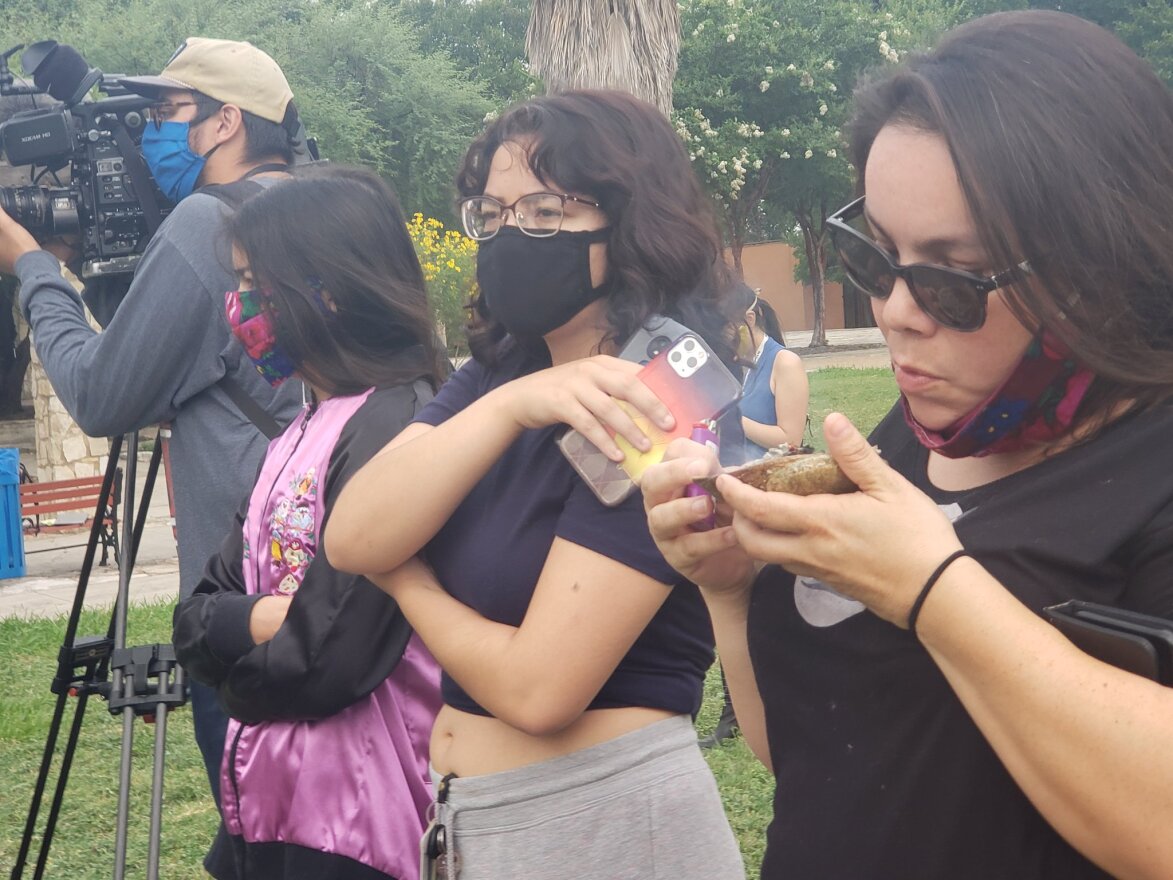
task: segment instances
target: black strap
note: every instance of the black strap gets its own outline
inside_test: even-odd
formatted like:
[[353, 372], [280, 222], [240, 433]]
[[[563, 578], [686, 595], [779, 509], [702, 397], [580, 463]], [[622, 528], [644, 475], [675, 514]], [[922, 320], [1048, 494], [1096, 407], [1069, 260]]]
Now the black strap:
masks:
[[244, 201], [262, 191], [264, 186], [256, 181], [242, 178], [231, 183], [219, 184], [210, 184], [199, 188], [197, 192], [211, 196], [222, 202], [233, 211], [237, 210]]
[[241, 412], [269, 439], [273, 439], [281, 434], [282, 429], [278, 422], [253, 398], [233, 376], [225, 375], [218, 384]]
[[242, 176], [239, 180], [245, 180], [259, 174], [273, 172], [288, 172], [291, 170], [289, 165], [285, 163], [266, 163], [255, 167]]
[[201, 187], [196, 191], [214, 197], [229, 207], [234, 211], [238, 209], [244, 201], [261, 192], [265, 188], [259, 182], [249, 179], [259, 174], [280, 171], [289, 172], [291, 167], [283, 163], [264, 163], [253, 168], [238, 179], [228, 183], [208, 184]]

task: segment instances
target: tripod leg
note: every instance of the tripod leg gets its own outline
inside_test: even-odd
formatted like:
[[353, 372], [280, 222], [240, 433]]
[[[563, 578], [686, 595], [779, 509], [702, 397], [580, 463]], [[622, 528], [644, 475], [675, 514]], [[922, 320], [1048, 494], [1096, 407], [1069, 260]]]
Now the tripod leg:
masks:
[[[154, 760], [151, 799], [150, 828], [148, 851], [147, 880], [158, 880], [158, 873], [160, 854], [162, 812], [164, 792], [164, 775], [168, 713], [167, 704], [161, 703], [156, 706], [155, 726]], [[163, 693], [168, 687], [168, 675], [164, 673], [159, 676], [159, 690]], [[180, 667], [176, 667], [176, 682], [182, 688]]]
[[[58, 695], [46, 741], [22, 840], [11, 876], [12, 880], [19, 880], [23, 875], [23, 868], [30, 850], [39, 812], [39, 806], [42, 801], [55, 750], [57, 738], [63, 718], [67, 694], [63, 692]], [[44, 837], [42, 843], [42, 851], [47, 849]]]
[[[135, 716], [133, 708], [127, 707], [123, 712], [122, 720], [123, 724], [121, 746], [120, 778], [115, 843], [114, 880], [122, 880], [125, 874], [129, 817], [131, 763]], [[127, 675], [127, 690], [133, 690], [133, 679]]]
[[[186, 701], [182, 668], [176, 665], [171, 645], [145, 646], [145, 659], [137, 659], [140, 649], [125, 649], [130, 577], [145, 521], [146, 507], [161, 458], [162, 445], [157, 443], [144, 489], [144, 502], [134, 520], [134, 492], [138, 437], [135, 431], [129, 437], [122, 541], [113, 545], [118, 562], [121, 548], [129, 548], [128, 565], [120, 565], [119, 590], [106, 638], [74, 640], [100, 534], [92, 529], [52, 688], [58, 696], [18, 858], [11, 880], [22, 878], [58, 740], [67, 695], [76, 688], [79, 697], [38, 856], [35, 879], [41, 880], [46, 868], [52, 836], [58, 820], [89, 694], [97, 692], [111, 701], [111, 712], [122, 714], [123, 725], [114, 872], [114, 880], [123, 880], [126, 866], [134, 720], [143, 707], [145, 694], [139, 693], [142, 682], [158, 674], [157, 703], [153, 703], [156, 721], [149, 863], [149, 878], [157, 880], [162, 806], [167, 710]], [[123, 437], [112, 438], [109, 466], [103, 483], [102, 498], [110, 497]], [[115, 657], [113, 680], [106, 686], [109, 657]], [[95, 527], [101, 524], [101, 510], [95, 514]], [[76, 673], [84, 665], [84, 676]]]
[[[129, 560], [129, 566], [133, 568], [137, 552], [149, 510], [149, 506], [158, 472], [162, 460], [163, 444], [163, 432], [161, 428], [156, 438], [139, 502], [138, 516], [135, 522]], [[116, 560], [118, 555], [116, 550]]]
[[84, 692], [79, 697], [69, 735], [63, 754], [54, 795], [46, 821], [42, 842], [33, 876], [34, 880], [42, 880], [47, 863], [51, 843], [59, 816], [62, 804], [88, 701], [88, 694]]
[[[131, 544], [128, 558], [129, 564], [120, 568], [119, 586], [114, 615], [114, 643], [116, 652], [126, 646], [126, 633], [129, 599], [129, 582], [137, 547], [133, 546], [132, 530], [138, 444], [138, 431], [128, 433], [123, 512], [123, 548]], [[130, 791], [133, 735], [135, 714], [133, 708], [126, 706], [122, 712], [123, 725], [115, 851], [114, 880], [122, 880], [125, 870]], [[112, 693], [123, 694], [128, 700], [134, 696], [136, 684], [134, 674], [125, 675], [116, 666], [112, 678]]]
[[[71, 686], [75, 681], [76, 666], [72, 665], [75, 657], [76, 636], [89, 579], [95, 558], [102, 513], [98, 510], [87, 544], [77, 586], [58, 658], [58, 666], [51, 689], [58, 696], [47, 736], [42, 760], [28, 812], [25, 831], [11, 877], [16, 880], [22, 877], [35, 829], [64, 714], [64, 706]], [[55, 798], [41, 841], [37, 865], [37, 878], [41, 876], [48, 857], [60, 804], [68, 779], [68, 774], [84, 714], [85, 698], [89, 686], [105, 678], [105, 666], [86, 665], [86, 676], [80, 683], [81, 697], [75, 713], [70, 736], [57, 782]], [[113, 486], [122, 437], [112, 439], [108, 465], [101, 488], [101, 498], [107, 498]]]

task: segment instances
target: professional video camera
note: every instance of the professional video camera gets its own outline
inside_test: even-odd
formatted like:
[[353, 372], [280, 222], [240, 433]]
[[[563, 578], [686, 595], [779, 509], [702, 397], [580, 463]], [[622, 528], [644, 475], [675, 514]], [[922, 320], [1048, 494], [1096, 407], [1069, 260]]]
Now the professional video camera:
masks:
[[[0, 96], [47, 94], [58, 101], [50, 106], [19, 112], [0, 125], [0, 151], [12, 166], [30, 166], [31, 185], [0, 187], [0, 206], [35, 236], [77, 235], [80, 239], [83, 278], [132, 274], [145, 246], [172, 205], [157, 188], [139, 152], [149, 99], [123, 88], [120, 75], [105, 75], [90, 66], [75, 49], [50, 40], [31, 44], [21, 55], [22, 68], [33, 77], [34, 85], [18, 84], [8, 67], [8, 58], [24, 46], [16, 46], [0, 55]], [[94, 85], [108, 97], [95, 101], [87, 97]], [[56, 173], [69, 166], [69, 180], [63, 183]], [[50, 175], [56, 186], [39, 185], [45, 175]]]

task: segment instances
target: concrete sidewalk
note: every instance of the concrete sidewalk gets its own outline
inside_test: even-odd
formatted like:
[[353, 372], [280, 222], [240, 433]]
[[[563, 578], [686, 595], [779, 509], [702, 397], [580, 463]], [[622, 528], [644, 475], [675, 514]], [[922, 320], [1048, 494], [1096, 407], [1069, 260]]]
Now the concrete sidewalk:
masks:
[[[0, 580], [0, 618], [64, 615], [70, 611], [76, 596], [85, 547], [69, 545], [85, 544], [89, 530], [79, 525], [76, 531], [25, 535], [26, 577]], [[164, 482], [161, 474], [153, 491], [137, 561], [131, 576], [129, 591], [131, 603], [164, 598], [177, 599], [179, 581], [178, 564]], [[830, 349], [807, 353], [811, 335], [808, 330], [785, 333], [787, 346], [798, 350], [809, 371], [832, 366], [867, 367], [888, 367], [888, 351], [877, 328], [826, 331]], [[114, 604], [118, 591], [119, 571], [112, 558], [106, 567], [99, 566], [96, 559], [88, 584], [84, 603], [86, 607], [109, 608]], [[141, 497], [149, 456], [140, 453], [137, 469], [136, 507]]]
[[800, 355], [808, 372], [828, 367], [890, 367], [888, 349], [878, 328], [873, 327], [826, 331], [828, 348], [815, 351], [807, 351], [812, 335], [811, 331], [784, 332], [786, 345]]

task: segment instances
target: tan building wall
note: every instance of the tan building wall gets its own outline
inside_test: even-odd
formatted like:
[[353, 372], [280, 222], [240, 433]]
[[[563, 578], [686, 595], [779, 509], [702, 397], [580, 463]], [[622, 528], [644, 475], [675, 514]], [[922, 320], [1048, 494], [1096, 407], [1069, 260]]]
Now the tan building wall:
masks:
[[[751, 288], [760, 289], [760, 294], [776, 311], [782, 328], [786, 331], [813, 329], [814, 318], [813, 297], [810, 287], [794, 280], [796, 258], [792, 248], [784, 242], [767, 242], [745, 246], [742, 253], [743, 276], [745, 281]], [[841, 329], [845, 327], [843, 290], [841, 284], [828, 282], [825, 286], [826, 309], [825, 329]]]

